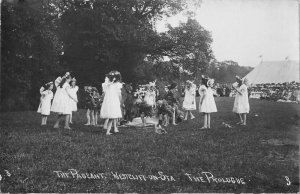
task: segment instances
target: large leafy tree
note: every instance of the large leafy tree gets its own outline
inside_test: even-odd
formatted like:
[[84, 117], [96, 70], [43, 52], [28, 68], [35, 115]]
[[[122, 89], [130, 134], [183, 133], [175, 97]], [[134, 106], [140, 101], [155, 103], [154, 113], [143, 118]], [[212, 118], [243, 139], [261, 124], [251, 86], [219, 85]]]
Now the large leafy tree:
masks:
[[53, 75], [57, 73], [60, 69], [58, 62], [58, 53], [60, 49], [60, 42], [55, 32], [55, 27], [52, 16], [45, 13], [42, 4], [35, 1], [28, 2], [24, 1], [3, 1], [1, 8], [2, 13], [1, 34], [1, 90], [1, 104], [3, 109], [26, 109], [31, 108], [31, 104], [37, 106], [38, 104], [39, 87], [46, 82], [54, 79]]
[[[196, 20], [189, 18], [186, 23], [182, 23], [177, 27], [169, 26], [169, 30], [161, 35], [161, 41], [159, 45], [156, 50], [156, 52], [153, 56], [156, 62], [166, 58], [170, 61], [167, 63], [156, 63], [156, 68], [158, 75], [164, 69], [169, 68], [170, 73], [173, 72], [175, 77], [179, 78], [180, 83], [181, 82], [187, 79], [193, 79], [197, 81], [200, 77], [201, 74], [205, 73], [211, 61], [214, 57], [211, 49], [211, 45], [212, 41], [211, 34], [200, 25]], [[172, 75], [170, 78], [173, 79]], [[164, 65], [162, 68], [162, 64]]]
[[[211, 57], [210, 43], [211, 41], [209, 33], [202, 28], [196, 21], [190, 19], [187, 23], [174, 28], [163, 34], [158, 34], [155, 29], [155, 21], [163, 17], [173, 15], [185, 9], [190, 1], [182, 0], [64, 0], [60, 1], [52, 0], [4, 0], [2, 4], [2, 35], [1, 39], [2, 59], [1, 84], [2, 88], [1, 99], [8, 109], [25, 109], [37, 107], [39, 95], [38, 90], [41, 85], [68, 70], [73, 72], [81, 86], [87, 84], [99, 85], [103, 80], [104, 74], [114, 69], [121, 71], [125, 82], [137, 82], [141, 80], [146, 81], [161, 77], [166, 81], [182, 78], [183, 72], [191, 72], [194, 77], [205, 69]], [[167, 62], [162, 60], [166, 55], [171, 60]]]
[[63, 61], [68, 64], [77, 76], [86, 83], [96, 84], [102, 81], [104, 74], [113, 69], [118, 69], [124, 76], [125, 81], [136, 81], [140, 77], [137, 73], [138, 66], [142, 64], [146, 55], [152, 52], [154, 48], [153, 41], [158, 40], [158, 35], [155, 31], [154, 26], [155, 20], [163, 16], [176, 13], [184, 8], [185, 2], [180, 0], [126, 0], [118, 1], [120, 0], [81, 1], [67, 0], [62, 3], [52, 4], [61, 8], [62, 12], [61, 19], [61, 31], [60, 33], [61, 39], [64, 43], [64, 54]]

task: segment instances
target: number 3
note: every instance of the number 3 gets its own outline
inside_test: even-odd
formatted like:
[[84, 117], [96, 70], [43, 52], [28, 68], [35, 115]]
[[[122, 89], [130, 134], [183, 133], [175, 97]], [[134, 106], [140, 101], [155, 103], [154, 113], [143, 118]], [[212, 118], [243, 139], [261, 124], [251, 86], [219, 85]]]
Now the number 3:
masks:
[[286, 182], [287, 180], [287, 185], [290, 186], [291, 184], [291, 183], [288, 176], [285, 176]]

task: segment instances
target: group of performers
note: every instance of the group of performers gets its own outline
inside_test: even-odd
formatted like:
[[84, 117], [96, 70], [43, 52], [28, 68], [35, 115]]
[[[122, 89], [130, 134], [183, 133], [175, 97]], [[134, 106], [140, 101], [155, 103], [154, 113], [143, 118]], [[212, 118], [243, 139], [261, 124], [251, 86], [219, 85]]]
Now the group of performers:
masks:
[[[128, 84], [123, 84], [120, 72], [116, 71], [111, 71], [105, 76], [105, 80], [102, 86], [102, 94], [94, 87], [88, 86], [84, 88], [85, 94], [84, 99], [85, 103], [87, 123], [84, 125], [102, 126], [98, 124], [98, 117], [104, 121], [103, 127], [106, 131], [106, 135], [110, 135], [119, 132], [118, 127], [125, 122], [130, 122], [137, 117], [141, 118], [144, 127], [147, 122], [146, 117], [158, 117], [158, 123], [154, 125], [155, 132], [161, 134], [167, 132], [163, 127], [170, 124], [177, 125], [177, 123], [182, 121], [195, 118], [192, 112], [197, 109], [196, 102], [196, 96], [197, 86], [191, 81], [187, 80], [185, 85], [184, 98], [182, 105], [183, 112], [179, 107], [180, 100], [175, 95], [177, 91], [177, 84], [171, 84], [165, 88], [165, 95], [159, 94], [156, 85], [156, 81], [145, 85], [145, 90], [133, 93], [132, 86]], [[50, 82], [46, 84], [40, 89], [41, 97], [38, 111], [42, 116], [41, 126], [46, 125], [48, 115], [50, 115], [50, 111], [58, 113], [57, 119], [53, 128], [59, 128], [60, 119], [65, 118], [64, 129], [70, 129], [70, 122], [72, 125], [72, 112], [77, 111], [77, 106], [78, 100], [77, 95], [78, 87], [76, 84], [76, 79], [68, 72], [63, 76], [57, 78], [54, 83]], [[201, 129], [211, 128], [211, 113], [217, 112], [217, 109], [212, 90], [214, 80], [206, 76], [202, 76], [202, 81], [201, 85], [198, 89], [200, 95], [199, 108], [199, 112], [203, 113], [203, 125]], [[238, 125], [246, 125], [246, 115], [249, 111], [248, 91], [246, 81], [237, 76], [237, 82], [231, 86], [236, 92], [233, 111], [238, 115], [239, 120]], [[55, 85], [56, 91], [54, 96], [52, 91]]]

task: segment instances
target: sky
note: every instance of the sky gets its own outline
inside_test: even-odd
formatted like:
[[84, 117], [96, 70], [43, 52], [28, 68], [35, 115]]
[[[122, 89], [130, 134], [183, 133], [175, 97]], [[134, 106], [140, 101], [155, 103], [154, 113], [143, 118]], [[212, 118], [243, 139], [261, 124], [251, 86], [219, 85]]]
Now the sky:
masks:
[[[299, 60], [299, 9], [297, 0], [202, 0], [201, 6], [197, 9], [195, 18], [206, 30], [210, 31], [213, 39], [212, 47], [215, 57], [218, 61], [231, 60], [238, 62], [242, 66], [250, 66], [254, 67], [262, 61], [282, 61], [287, 57], [291, 60]], [[181, 22], [185, 22], [186, 18], [183, 13], [161, 21], [157, 23], [157, 31], [162, 32], [166, 30], [166, 23], [176, 26]], [[258, 57], [262, 55], [262, 59]]]

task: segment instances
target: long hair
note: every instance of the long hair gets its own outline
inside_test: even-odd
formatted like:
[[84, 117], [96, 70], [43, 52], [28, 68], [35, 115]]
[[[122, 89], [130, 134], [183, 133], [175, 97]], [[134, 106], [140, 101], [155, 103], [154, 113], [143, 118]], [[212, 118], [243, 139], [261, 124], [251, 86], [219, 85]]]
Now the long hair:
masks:
[[208, 87], [208, 79], [202, 78], [202, 82], [201, 85], [206, 85], [204, 86]]

